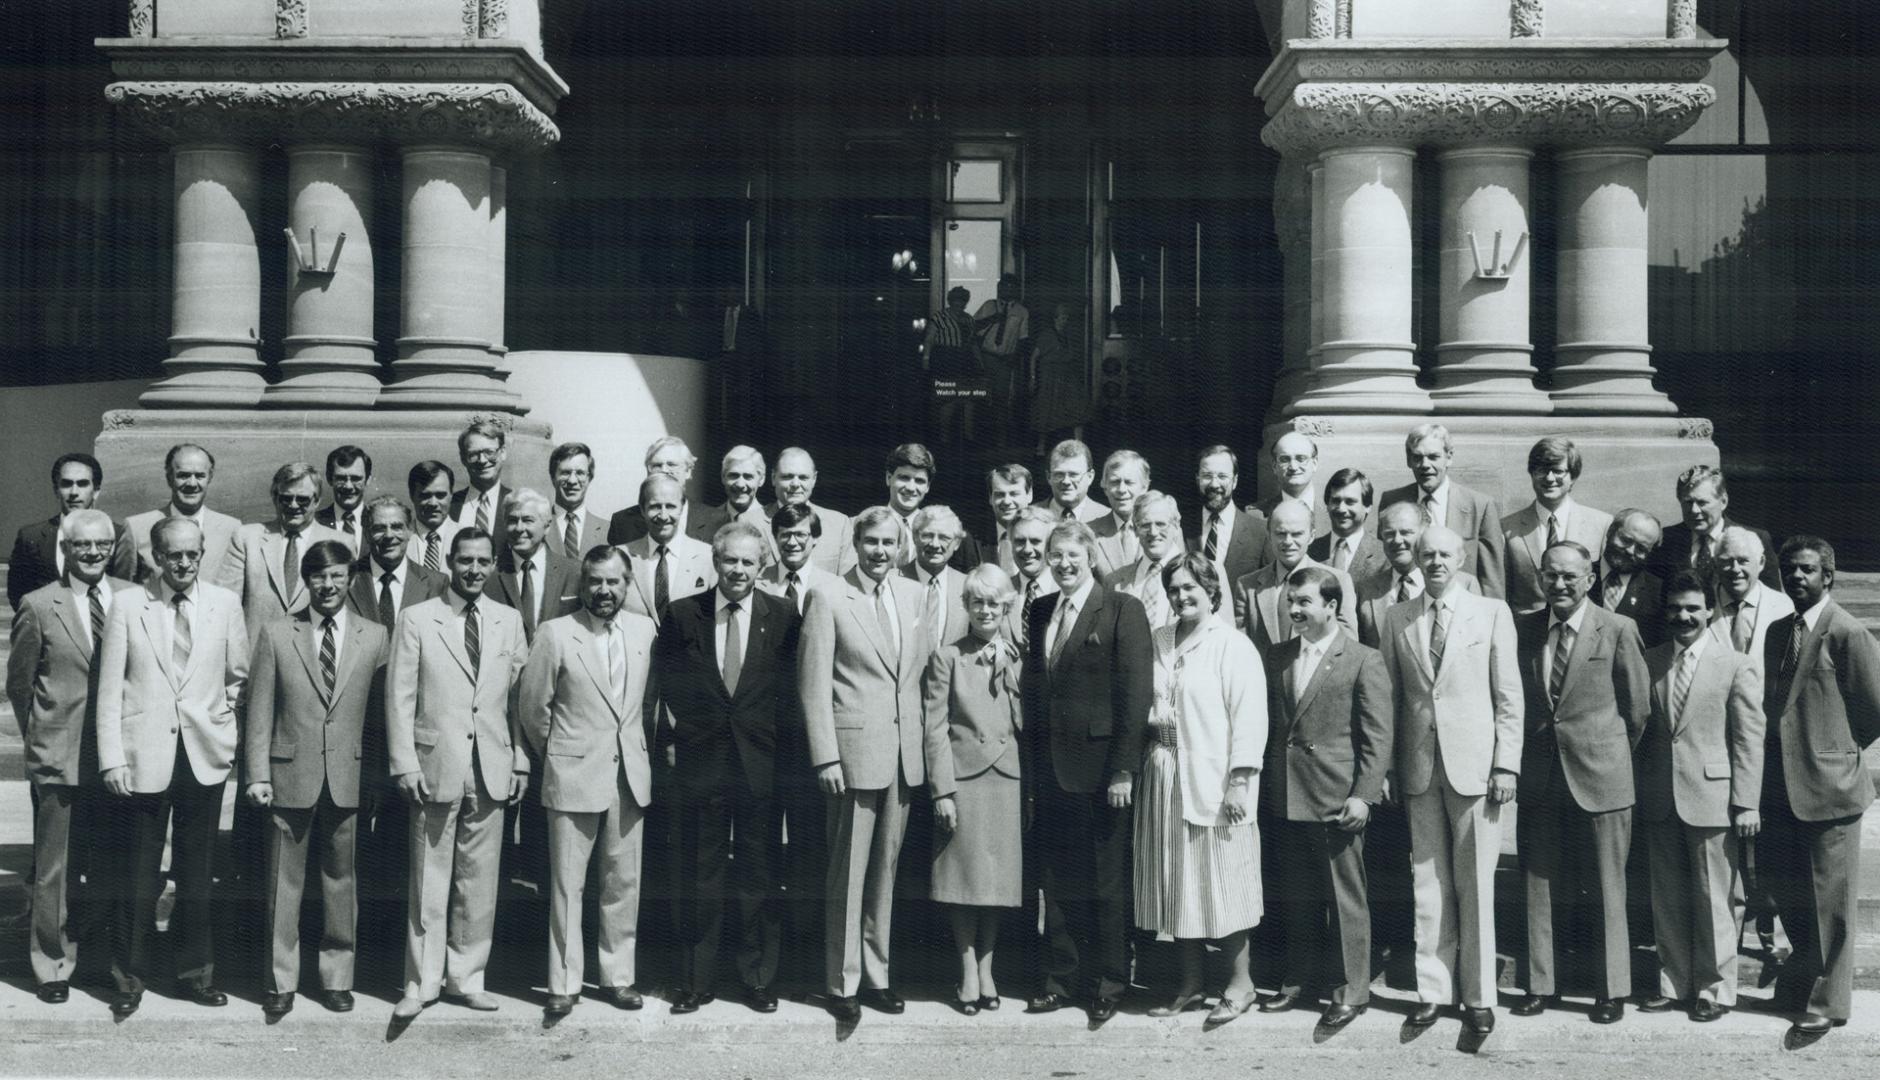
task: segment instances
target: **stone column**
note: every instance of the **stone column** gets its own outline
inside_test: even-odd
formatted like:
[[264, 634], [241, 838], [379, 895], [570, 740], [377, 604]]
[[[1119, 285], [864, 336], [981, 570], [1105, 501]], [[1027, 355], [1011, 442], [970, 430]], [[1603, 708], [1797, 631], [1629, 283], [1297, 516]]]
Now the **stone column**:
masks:
[[1314, 313], [1317, 305], [1313, 284], [1315, 261], [1312, 231], [1312, 190], [1321, 167], [1315, 161], [1310, 163], [1291, 156], [1281, 162], [1275, 181], [1274, 214], [1276, 235], [1282, 260], [1283, 317], [1280, 365], [1273, 387], [1267, 421], [1278, 419], [1281, 407], [1295, 397], [1311, 365], [1311, 351], [1316, 345]]
[[139, 397], [145, 407], [240, 407], [256, 405], [264, 391], [263, 366], [257, 353], [260, 316], [260, 267], [255, 232], [259, 168], [256, 151], [238, 146], [180, 142], [172, 151], [175, 208], [172, 330], [162, 376]]
[[489, 223], [487, 261], [488, 282], [487, 333], [490, 341], [489, 352], [499, 367], [503, 366], [508, 350], [504, 343], [506, 316], [506, 212], [507, 168], [492, 164], [490, 172]]
[[1327, 410], [1346, 413], [1429, 413], [1430, 397], [1417, 386], [1412, 335], [1413, 241], [1411, 201], [1415, 151], [1404, 146], [1347, 146], [1322, 152], [1322, 198], [1315, 200], [1324, 224], [1314, 223], [1314, 233], [1324, 254], [1320, 298], [1322, 329], [1318, 361], [1305, 381], [1305, 391], [1284, 410], [1286, 417]]
[[1671, 400], [1651, 386], [1654, 369], [1650, 366], [1647, 234], [1647, 174], [1650, 151], [1624, 146], [1563, 150], [1556, 155], [1558, 201], [1557, 280], [1557, 343], [1552, 399], [1556, 414], [1671, 415], [1677, 411]]
[[301, 145], [288, 148], [289, 230], [294, 238], [288, 250], [288, 312], [280, 381], [267, 390], [266, 404], [296, 407], [372, 407], [380, 393], [380, 372], [374, 335], [374, 265], [371, 235], [373, 186], [376, 160], [372, 151], [356, 146]]
[[417, 145], [402, 149], [402, 202], [403, 206], [401, 328], [392, 382], [381, 391], [381, 405], [409, 408], [497, 408], [519, 412], [520, 401], [499, 382], [490, 348], [489, 258], [491, 159], [488, 151], [467, 148]]
[[1535, 388], [1530, 329], [1530, 268], [1535, 252], [1527, 241], [1530, 150], [1517, 147], [1474, 147], [1440, 152], [1439, 338], [1431, 399], [1440, 413], [1543, 414], [1553, 410], [1547, 395]]

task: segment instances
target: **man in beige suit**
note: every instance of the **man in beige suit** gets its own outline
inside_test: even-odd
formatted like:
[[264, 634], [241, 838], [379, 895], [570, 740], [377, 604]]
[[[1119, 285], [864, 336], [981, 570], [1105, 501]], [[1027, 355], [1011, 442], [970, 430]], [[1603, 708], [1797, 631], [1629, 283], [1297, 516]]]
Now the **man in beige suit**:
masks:
[[188, 443], [175, 445], [166, 453], [165, 478], [171, 492], [171, 502], [164, 507], [132, 515], [125, 520], [126, 527], [138, 546], [139, 558], [137, 580], [143, 582], [161, 575], [163, 568], [155, 559], [150, 539], [152, 526], [165, 517], [180, 517], [194, 521], [202, 532], [203, 542], [202, 560], [196, 578], [208, 583], [219, 582], [223, 563], [240, 523], [237, 518], [206, 508], [205, 501], [214, 476], [215, 464], [213, 456], [203, 447]]
[[925, 599], [918, 585], [895, 572], [902, 531], [893, 510], [876, 506], [856, 518], [854, 539], [859, 565], [836, 582], [812, 589], [806, 609], [799, 656], [799, 688], [813, 766], [828, 803], [826, 828], [829, 852], [826, 886], [825, 967], [832, 1012], [841, 1021], [859, 1019], [859, 997], [883, 1012], [902, 1013], [905, 1003], [889, 984], [889, 946], [896, 865], [906, 825], [912, 789], [925, 781], [921, 676], [931, 647], [921, 613]]
[[1734, 651], [1760, 663], [1770, 627], [1779, 620], [1794, 613], [1794, 603], [1782, 592], [1763, 583], [1761, 579], [1764, 567], [1771, 554], [1763, 549], [1762, 540], [1754, 531], [1738, 526], [1728, 526], [1722, 532], [1708, 583], [1715, 590], [1716, 604], [1711, 613], [1713, 624]]
[[116, 525], [103, 512], [87, 508], [70, 511], [59, 526], [65, 574], [24, 596], [13, 621], [7, 667], [7, 694], [24, 743], [25, 772], [35, 798], [29, 956], [40, 1000], [54, 1004], [66, 1001], [78, 951], [68, 927], [68, 898], [79, 875], [96, 861], [86, 858], [93, 845], [99, 796], [95, 755], [95, 660], [104, 637], [106, 618], [116, 596], [137, 589], [131, 582], [107, 576], [117, 549]]
[[1645, 654], [1651, 680], [1649, 721], [1636, 755], [1637, 815], [1644, 827], [1650, 869], [1653, 922], [1660, 965], [1660, 993], [1639, 1006], [1645, 1012], [1667, 1011], [1683, 1004], [1695, 1022], [1712, 1022], [1736, 1004], [1737, 952], [1743, 894], [1738, 862], [1739, 842], [1759, 833], [1765, 727], [1761, 665], [1729, 648], [1725, 628], [1710, 621], [1710, 602], [1705, 582], [1689, 571], [1679, 571], [1665, 588], [1663, 608], [1672, 639]]
[[1500, 808], [1514, 799], [1523, 739], [1522, 690], [1514, 622], [1505, 604], [1454, 587], [1467, 549], [1463, 537], [1447, 527], [1431, 526], [1420, 537], [1417, 551], [1426, 593], [1388, 609], [1380, 636], [1380, 648], [1393, 682], [1397, 717], [1395, 782], [1406, 801], [1411, 828], [1418, 1006], [1407, 1022], [1416, 1028], [1433, 1024], [1442, 1006], [1460, 999], [1468, 1028], [1481, 1035], [1494, 1027], [1496, 960], [1493, 881], [1500, 848]]
[[137, 1011], [151, 964], [150, 951], [157, 899], [164, 889], [161, 862], [174, 815], [171, 867], [177, 890], [169, 931], [179, 994], [194, 1003], [221, 1007], [228, 998], [213, 986], [213, 928], [211, 909], [214, 852], [225, 783], [233, 765], [238, 741], [236, 713], [248, 673], [249, 639], [236, 596], [197, 578], [204, 551], [201, 527], [188, 518], [164, 518], [151, 528], [151, 551], [163, 574], [144, 589], [114, 596], [98, 665], [97, 718], [98, 762], [104, 787], [114, 797], [114, 820], [100, 832], [129, 849], [107, 851], [100, 856], [117, 879], [113, 895], [113, 1014], [122, 1019]]
[[450, 545], [451, 589], [444, 596], [413, 605], [399, 614], [387, 676], [388, 764], [402, 795], [413, 804], [404, 995], [394, 1008], [394, 1021], [408, 1022], [441, 994], [480, 1012], [497, 1009], [497, 1000], [482, 989], [491, 945], [505, 804], [520, 799], [528, 784], [528, 759], [510, 716], [510, 695], [527, 655], [521, 618], [513, 609], [481, 596], [495, 569], [494, 540], [472, 525], [457, 531]]
[[683, 534], [681, 529], [686, 507], [682, 482], [667, 474], [654, 472], [641, 483], [639, 507], [647, 533], [621, 546], [628, 556], [632, 583], [626, 601], [628, 610], [652, 618], [656, 624], [671, 600], [707, 591], [715, 584], [710, 545]]
[[309, 595], [299, 574], [302, 559], [313, 544], [327, 539], [352, 544], [347, 534], [317, 523], [314, 516], [321, 489], [320, 475], [310, 463], [298, 462], [281, 466], [273, 476], [270, 493], [278, 515], [273, 522], [244, 524], [237, 530], [217, 583], [239, 595], [250, 637], [257, 641], [267, 625], [306, 610]]
[[[1302, 566], [1320, 565], [1306, 556], [1312, 529], [1312, 510], [1302, 501], [1289, 499], [1278, 502], [1268, 520], [1268, 538], [1277, 560], [1243, 576], [1233, 584], [1233, 606], [1246, 633], [1264, 657], [1295, 634], [1285, 598], [1285, 579]], [[1338, 624], [1354, 637], [1358, 636], [1355, 609], [1356, 591], [1348, 574], [1327, 566], [1337, 580], [1342, 599], [1337, 615]]]
[[1136, 499], [1150, 489], [1151, 471], [1148, 462], [1133, 450], [1123, 449], [1112, 452], [1105, 462], [1100, 483], [1111, 512], [1089, 523], [1098, 540], [1094, 554], [1096, 576], [1101, 581], [1116, 571], [1134, 565], [1141, 555], [1140, 543], [1133, 527], [1133, 507]]
[[309, 606], [298, 614], [271, 624], [258, 635], [249, 687], [244, 744], [246, 798], [271, 816], [267, 835], [268, 907], [273, 955], [262, 1010], [272, 1018], [291, 1011], [299, 982], [301, 909], [310, 855], [318, 869], [324, 922], [319, 951], [320, 1003], [332, 1012], [351, 1011], [357, 917], [356, 839], [362, 773], [371, 779], [383, 774], [384, 760], [366, 748], [382, 746], [383, 677], [389, 639], [386, 628], [345, 609], [353, 571], [351, 552], [343, 541], [323, 540], [313, 543], [302, 557], [301, 575]]
[[597, 860], [600, 988], [604, 998], [621, 1009], [639, 1009], [643, 998], [634, 990], [644, 810], [653, 801], [646, 721], [655, 697], [650, 680], [655, 624], [647, 617], [624, 610], [629, 571], [619, 549], [602, 546], [589, 550], [581, 565], [582, 610], [541, 624], [518, 686], [518, 726], [542, 760], [541, 797], [547, 814], [550, 887], [550, 939], [546, 1015], [557, 1018], [570, 1012], [583, 987], [582, 897], [591, 859]]

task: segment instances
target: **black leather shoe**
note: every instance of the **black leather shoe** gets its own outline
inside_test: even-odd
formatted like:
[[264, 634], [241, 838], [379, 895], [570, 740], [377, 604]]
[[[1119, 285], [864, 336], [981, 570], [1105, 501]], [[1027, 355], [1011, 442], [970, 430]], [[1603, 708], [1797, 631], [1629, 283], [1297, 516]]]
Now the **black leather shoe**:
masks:
[[860, 1004], [855, 996], [834, 996], [829, 999], [828, 1010], [838, 1021], [852, 1023], [858, 1021], [861, 1016]]
[[1089, 1015], [1092, 1022], [1100, 1024], [1106, 1022], [1115, 1016], [1119, 1006], [1119, 997], [1097, 997], [1090, 1006]]
[[1834, 1027], [1842, 1026], [1847, 1022], [1843, 1019], [1833, 1019], [1814, 1013], [1809, 1013], [1792, 1025], [1792, 1031], [1799, 1034], [1812, 1035], [1823, 1035], [1827, 1033]]
[[1659, 1013], [1672, 1011], [1678, 1007], [1679, 1003], [1674, 999], [1660, 994], [1638, 1004], [1639, 1011], [1643, 1013]]
[[1349, 1024], [1358, 1016], [1367, 1011], [1368, 1003], [1354, 1006], [1332, 1002], [1324, 1011], [1319, 1020], [1319, 1026], [1328, 1029], [1339, 1029]]
[[574, 997], [566, 995], [550, 995], [545, 1002], [544, 1011], [545, 1016], [553, 1018], [564, 1017], [571, 1013], [575, 1003]]
[[136, 1012], [140, 1007], [143, 994], [142, 989], [133, 991], [119, 991], [114, 994], [111, 1003], [111, 1011], [114, 1017], [121, 1020], [127, 1018]]
[[1054, 1012], [1068, 1005], [1068, 999], [1063, 995], [1053, 992], [1047, 992], [1033, 996], [1028, 999], [1026, 1010], [1029, 1013], [1047, 1013]]
[[1431, 1026], [1438, 1020], [1440, 1013], [1440, 1006], [1433, 1003], [1422, 1003], [1407, 1017], [1405, 1023], [1409, 1026], [1415, 1028], [1425, 1028]]
[[1551, 1004], [1556, 1004], [1558, 999], [1552, 996], [1547, 996], [1527, 994], [1508, 1009], [1512, 1015], [1527, 1017], [1538, 1015], [1545, 1011]]
[[671, 1012], [676, 1015], [682, 1015], [696, 1012], [705, 1004], [713, 1000], [713, 995], [687, 990], [682, 990], [675, 995], [671, 1004]]
[[905, 1002], [900, 995], [890, 988], [873, 988], [863, 987], [859, 999], [861, 1003], [886, 1014], [897, 1015], [905, 1012]]
[[284, 1016], [292, 1010], [295, 996], [294, 992], [266, 992], [263, 997], [262, 1006], [264, 1015], [271, 1018], [278, 1018]]
[[779, 1006], [779, 999], [775, 992], [764, 986], [757, 986], [746, 989], [746, 1002], [750, 1008], [759, 1013], [775, 1013]]
[[1260, 1003], [1258, 1007], [1261, 1013], [1278, 1013], [1290, 1011], [1297, 1005], [1299, 996], [1297, 992], [1281, 992]]
[[336, 1013], [345, 1013], [353, 1010], [355, 1004], [353, 994], [348, 990], [323, 990], [318, 997], [322, 1006], [329, 1011]]
[[1590, 1020], [1596, 1024], [1611, 1024], [1620, 1021], [1624, 1014], [1624, 1003], [1622, 999], [1601, 998], [1595, 1000], [1590, 1013]]
[[[600, 995], [603, 1000], [617, 1008], [630, 1011], [638, 1010], [643, 1007], [643, 998], [640, 992], [629, 986], [610, 986], [601, 989]], [[701, 995], [700, 1004], [711, 1001], [711, 995]]]
[[176, 988], [176, 995], [183, 1000], [206, 1007], [221, 1007], [226, 1005], [228, 1001], [227, 995], [211, 985], [195, 985], [179, 984]]
[[1485, 1036], [1493, 1031], [1495, 1024], [1495, 1016], [1493, 1008], [1464, 1008], [1464, 1025], [1467, 1030], [1477, 1035]]
[[39, 985], [36, 989], [36, 996], [40, 1001], [51, 1004], [58, 1004], [65, 1003], [69, 998], [69, 983], [64, 980], [58, 980]]
[[1722, 1017], [1728, 1009], [1713, 1001], [1699, 998], [1692, 1006], [1690, 1014], [1692, 1020], [1701, 1023], [1714, 1021]]

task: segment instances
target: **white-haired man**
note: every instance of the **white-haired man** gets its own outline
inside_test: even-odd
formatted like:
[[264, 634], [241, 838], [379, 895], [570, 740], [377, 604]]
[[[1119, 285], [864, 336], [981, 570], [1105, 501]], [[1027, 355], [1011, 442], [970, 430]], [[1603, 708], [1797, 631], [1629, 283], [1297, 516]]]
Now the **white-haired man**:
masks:
[[758, 529], [762, 537], [764, 564], [776, 561], [777, 554], [770, 536], [769, 517], [757, 496], [766, 479], [766, 464], [761, 452], [751, 446], [739, 445], [728, 450], [721, 461], [721, 480], [728, 500], [722, 505], [702, 508], [700, 513], [692, 516], [687, 526], [687, 535], [708, 544], [712, 543], [719, 529], [733, 521], [743, 521]]
[[[664, 475], [677, 480], [680, 490], [678, 529], [683, 535], [689, 522], [689, 504], [685, 496], [696, 462], [695, 457], [683, 439], [668, 435], [655, 439], [648, 447], [643, 460], [646, 476]], [[624, 546], [646, 535], [648, 528], [642, 506], [635, 504], [616, 512], [609, 521], [607, 543], [617, 546]]]

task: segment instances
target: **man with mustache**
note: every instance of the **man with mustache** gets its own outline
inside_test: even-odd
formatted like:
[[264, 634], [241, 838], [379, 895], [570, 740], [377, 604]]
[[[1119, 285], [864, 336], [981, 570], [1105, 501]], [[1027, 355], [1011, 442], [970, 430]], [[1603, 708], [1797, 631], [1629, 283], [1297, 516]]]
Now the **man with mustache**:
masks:
[[1634, 620], [1646, 646], [1656, 645], [1662, 638], [1664, 625], [1660, 607], [1663, 582], [1648, 566], [1661, 536], [1659, 520], [1644, 511], [1628, 508], [1618, 513], [1607, 531], [1600, 563], [1591, 595], [1600, 606]]
[[[1203, 450], [1199, 458], [1196, 481], [1203, 503], [1203, 511], [1195, 532], [1187, 537], [1187, 549], [1201, 552], [1214, 564], [1220, 580], [1230, 586], [1263, 565], [1268, 544], [1267, 518], [1263, 512], [1254, 507], [1238, 508], [1232, 500], [1238, 485], [1237, 456], [1225, 445], [1215, 445]], [[1237, 606], [1234, 614], [1236, 628], [1245, 629], [1246, 613]]]

